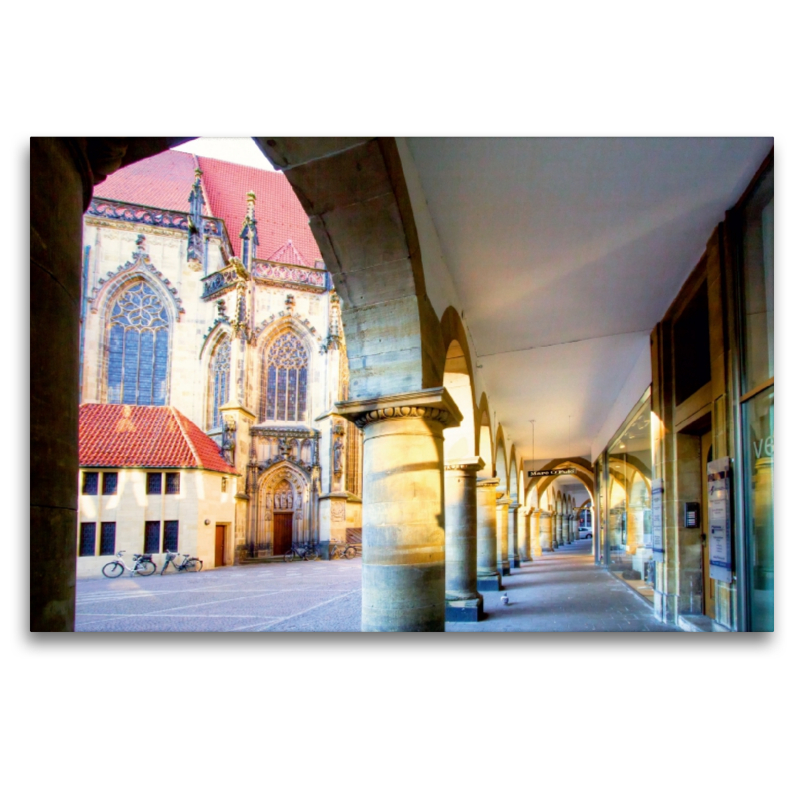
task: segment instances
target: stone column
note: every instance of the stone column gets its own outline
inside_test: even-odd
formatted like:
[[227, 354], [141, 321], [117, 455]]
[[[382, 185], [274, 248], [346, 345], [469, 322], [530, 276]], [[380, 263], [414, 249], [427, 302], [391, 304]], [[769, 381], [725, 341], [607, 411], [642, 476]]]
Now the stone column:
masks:
[[445, 631], [445, 555], [443, 469], [443, 429], [461, 421], [461, 415], [445, 389], [438, 388], [369, 400], [356, 400], [337, 404], [337, 411], [364, 429], [362, 583], [362, 631]]
[[531, 539], [530, 535], [531, 527], [531, 522], [530, 517], [531, 509], [523, 506], [518, 511], [518, 527], [521, 532], [520, 539], [520, 560], [524, 563], [532, 561], [531, 550]]
[[540, 536], [541, 550], [544, 552], [553, 552], [555, 548], [554, 546], [555, 540], [553, 533], [553, 517], [548, 511], [540, 511], [539, 518]]
[[78, 492], [78, 436], [79, 336], [81, 284], [82, 215], [92, 196], [92, 172], [81, 140], [32, 137], [30, 148], [30, 631], [73, 631], [74, 625]]
[[446, 621], [477, 622], [483, 617], [483, 599], [477, 588], [477, 512], [476, 475], [485, 465], [480, 457], [468, 457], [445, 462], [445, 563]]
[[503, 576], [510, 575], [509, 551], [508, 510], [509, 499], [507, 495], [496, 495], [497, 539], [497, 549], [496, 556], [498, 569]]
[[519, 569], [521, 565], [520, 553], [521, 543], [521, 530], [518, 517], [517, 512], [520, 507], [519, 503], [510, 503], [508, 507], [509, 545], [508, 555], [510, 566], [514, 568]]
[[541, 510], [537, 509], [531, 509], [530, 517], [531, 533], [530, 539], [531, 543], [531, 557], [542, 556], [542, 547], [540, 521]]
[[564, 517], [562, 513], [558, 512], [555, 516], [555, 538], [559, 547], [566, 544], [564, 537], [564, 525], [563, 527]]
[[477, 495], [477, 524], [478, 528], [477, 557], [477, 574], [478, 580], [477, 587], [479, 591], [498, 591], [502, 589], [501, 577], [497, 567], [497, 531], [496, 508], [496, 489], [500, 481], [494, 477], [477, 481], [476, 485]]
[[564, 520], [565, 534], [565, 538], [568, 544], [570, 544], [573, 542], [572, 529], [572, 515], [568, 513], [569, 514], [565, 514]]
[[577, 515], [575, 512], [572, 517], [571, 524], [571, 528], [573, 542], [578, 540], [578, 520]]

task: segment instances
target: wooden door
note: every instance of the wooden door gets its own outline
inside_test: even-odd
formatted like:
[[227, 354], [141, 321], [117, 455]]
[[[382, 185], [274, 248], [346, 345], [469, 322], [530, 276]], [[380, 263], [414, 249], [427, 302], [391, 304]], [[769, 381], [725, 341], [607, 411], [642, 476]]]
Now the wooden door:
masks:
[[707, 617], [715, 618], [715, 602], [714, 591], [715, 583], [710, 577], [710, 556], [708, 498], [707, 463], [712, 460], [712, 435], [710, 431], [701, 435], [701, 475], [702, 489], [701, 520], [703, 539], [702, 565], [703, 573], [703, 612]]
[[292, 534], [293, 512], [283, 512], [275, 511], [273, 514], [273, 555], [283, 555], [291, 549], [292, 543]]
[[215, 540], [215, 567], [224, 566], [225, 525], [216, 525]]

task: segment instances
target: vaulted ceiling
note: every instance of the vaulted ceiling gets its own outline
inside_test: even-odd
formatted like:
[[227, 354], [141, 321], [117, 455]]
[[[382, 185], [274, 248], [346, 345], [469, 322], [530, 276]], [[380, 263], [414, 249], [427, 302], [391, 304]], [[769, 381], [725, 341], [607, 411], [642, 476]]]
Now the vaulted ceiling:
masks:
[[713, 229], [739, 197], [773, 144], [769, 138], [408, 138], [408, 145], [444, 260], [470, 331], [482, 382], [499, 421], [524, 457], [531, 456], [531, 419], [536, 419], [536, 458], [549, 459], [569, 455], [590, 456], [591, 445], [633, 367], [648, 345], [651, 328], [659, 321], [702, 254]]

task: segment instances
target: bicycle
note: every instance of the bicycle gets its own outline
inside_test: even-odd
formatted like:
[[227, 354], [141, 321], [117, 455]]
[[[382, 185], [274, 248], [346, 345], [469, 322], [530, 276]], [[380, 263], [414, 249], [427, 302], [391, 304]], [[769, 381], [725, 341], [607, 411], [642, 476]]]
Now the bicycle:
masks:
[[345, 546], [341, 548], [334, 544], [334, 548], [330, 556], [331, 560], [343, 558], [350, 559], [354, 558], [357, 554], [356, 548], [351, 545]]
[[160, 574], [162, 577], [170, 563], [177, 572], [185, 571], [194, 572], [202, 571], [203, 562], [195, 557], [191, 557], [187, 554], [183, 554], [183, 562], [177, 562], [176, 558], [182, 554], [167, 550], [165, 556], [165, 561]]
[[320, 557], [319, 553], [314, 545], [301, 545], [297, 546], [293, 545], [284, 555], [284, 559], [286, 563], [292, 562], [295, 556], [306, 561], [312, 560], [313, 561], [318, 560]]
[[128, 566], [124, 561], [122, 557], [125, 550], [117, 552], [117, 559], [106, 564], [102, 567], [102, 574], [108, 578], [116, 578], [122, 576], [127, 569], [132, 576], [148, 576], [154, 574], [156, 567], [149, 554], [134, 554], [134, 559], [133, 566]]

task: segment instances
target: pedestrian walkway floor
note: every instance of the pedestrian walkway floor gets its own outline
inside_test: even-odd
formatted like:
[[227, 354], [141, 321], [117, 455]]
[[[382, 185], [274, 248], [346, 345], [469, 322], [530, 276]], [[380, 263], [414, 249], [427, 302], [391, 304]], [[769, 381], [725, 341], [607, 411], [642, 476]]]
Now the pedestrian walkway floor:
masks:
[[[198, 573], [115, 579], [82, 579], [77, 581], [76, 631], [87, 632], [360, 632], [361, 600], [361, 558], [349, 560], [243, 565]], [[652, 605], [593, 561], [590, 541], [580, 541], [535, 559], [503, 578], [504, 591], [483, 594], [487, 617], [482, 623], [447, 623], [447, 632], [504, 632], [657, 631], [682, 632], [678, 628], [659, 623], [653, 616]], [[509, 605], [500, 603], [503, 592], [509, 596]]]

